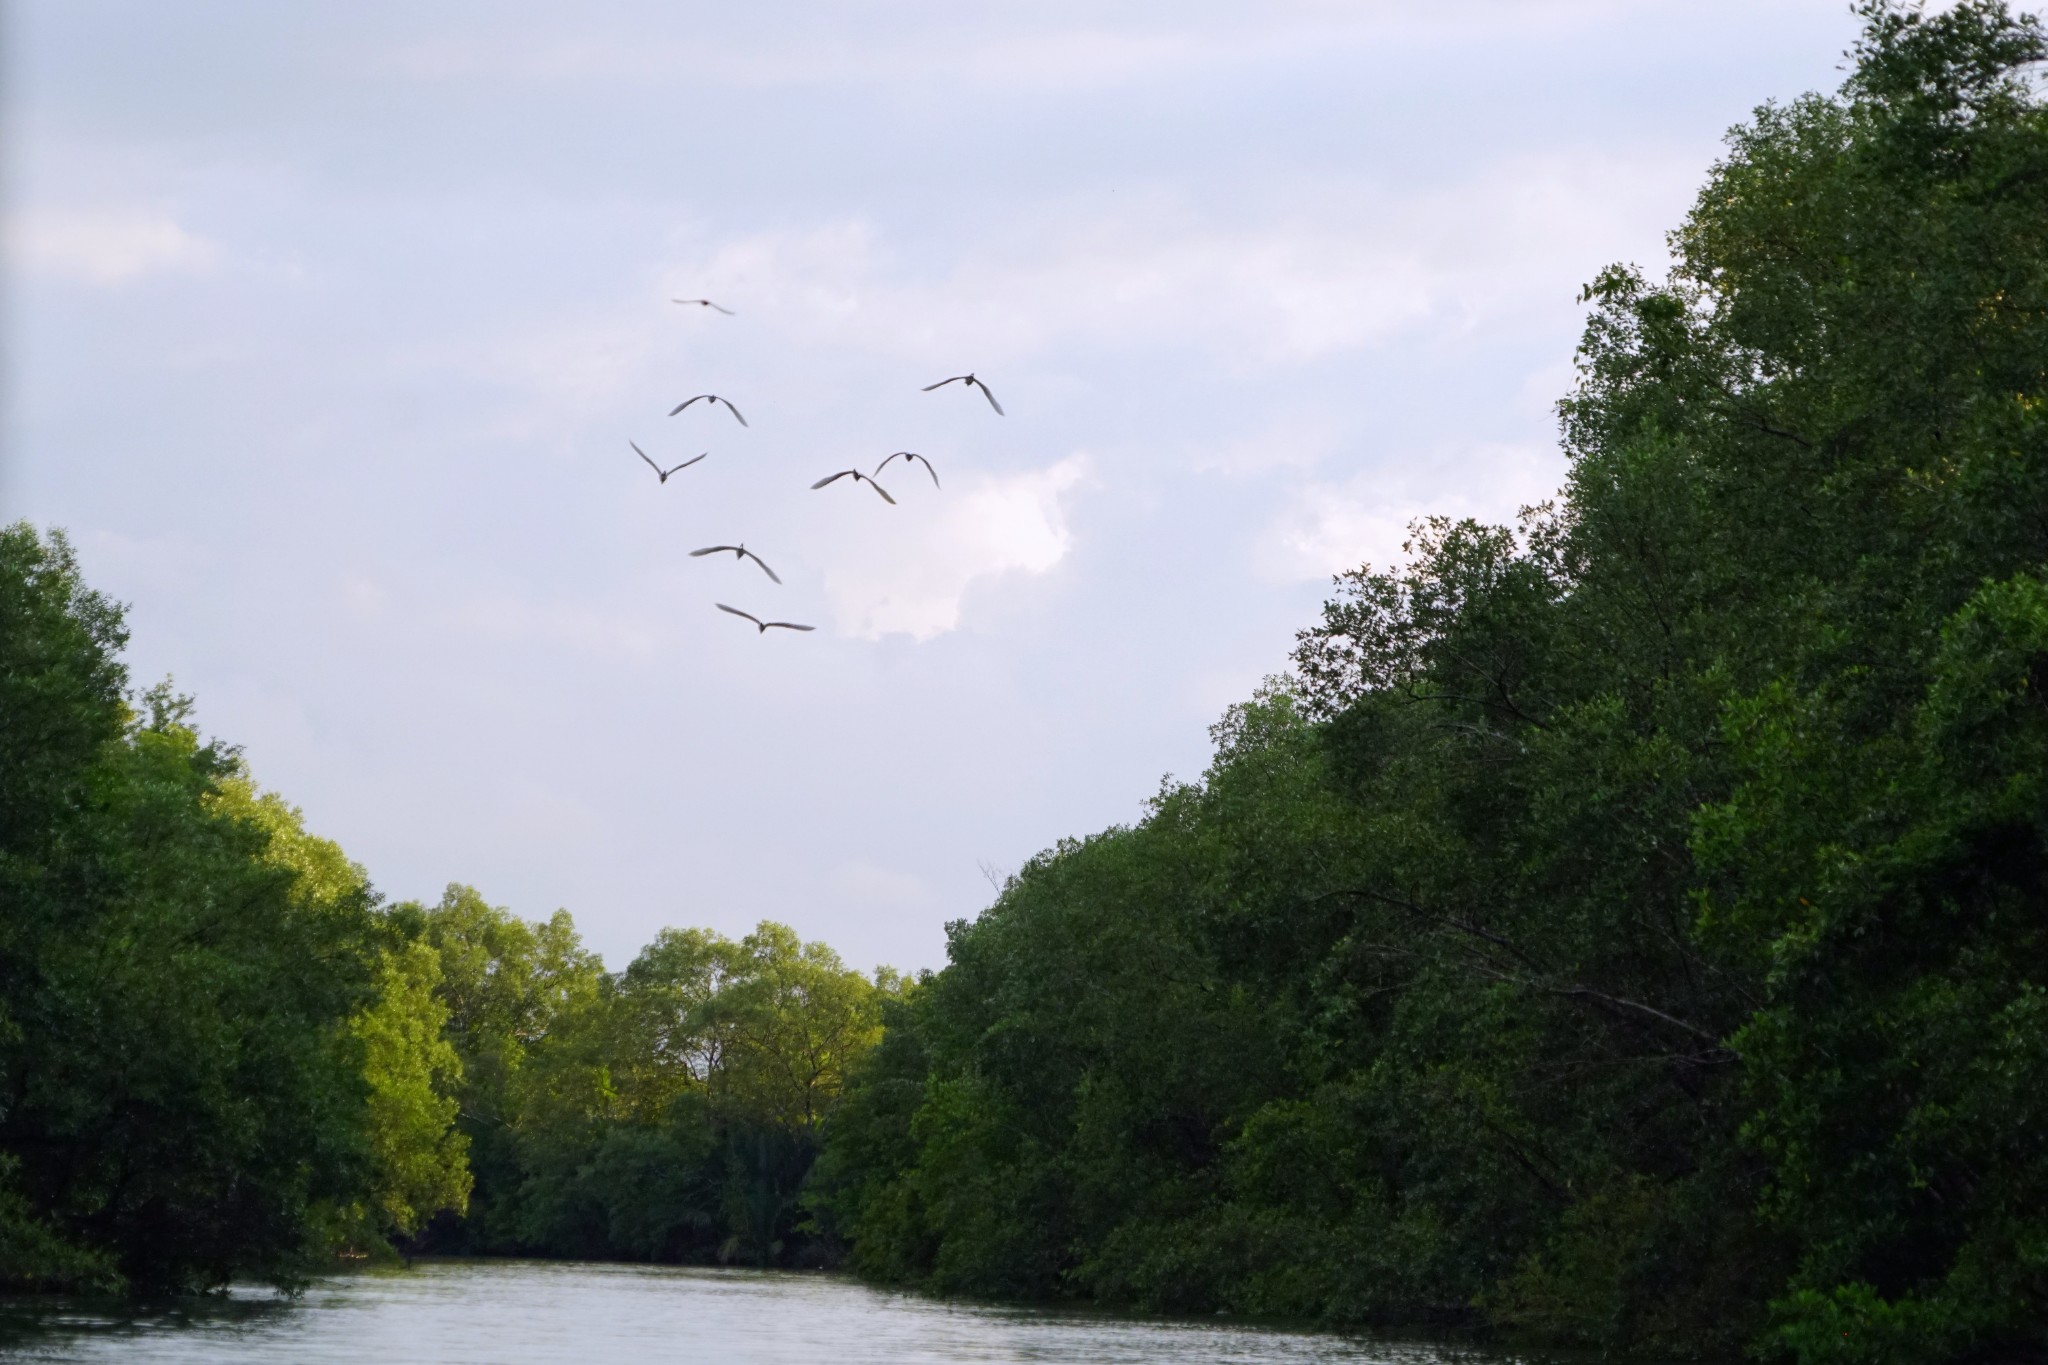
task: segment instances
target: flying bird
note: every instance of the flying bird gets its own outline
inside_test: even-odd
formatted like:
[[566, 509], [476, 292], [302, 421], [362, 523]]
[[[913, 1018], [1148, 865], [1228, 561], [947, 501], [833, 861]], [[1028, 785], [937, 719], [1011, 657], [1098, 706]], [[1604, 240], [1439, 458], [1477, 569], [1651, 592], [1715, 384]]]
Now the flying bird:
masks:
[[670, 475], [707, 457], [708, 452], [668, 469], [664, 470], [633, 442], [629, 441], [631, 447], [658, 475], [660, 482], [664, 484]]
[[714, 603], [720, 610], [743, 618], [755, 624], [761, 634], [770, 628], [783, 628], [807, 632], [814, 630], [814, 626], [780, 621], [763, 621], [748, 613], [721, 603]]
[[877, 468], [875, 472], [876, 476], [892, 461], [897, 458], [905, 458], [906, 462], [913, 460], [923, 463], [934, 482], [935, 488], [940, 486], [935, 470], [927, 458], [915, 452], [899, 451], [886, 458]]
[[674, 303], [686, 305], [692, 304], [711, 308], [723, 314], [730, 316], [737, 315], [731, 310], [723, 307], [708, 299], [699, 298], [695, 299], [671, 299]]
[[773, 582], [780, 584], [783, 580], [756, 554], [748, 550], [742, 545], [716, 545], [691, 551], [690, 557], [699, 557], [720, 552], [734, 552], [737, 559], [752, 559]]
[[821, 479], [810, 486], [814, 490], [820, 489], [842, 478], [851, 477], [857, 481], [866, 483], [889, 504], [895, 505], [896, 500], [880, 485], [871, 478], [857, 470], [850, 469], [839, 472]]
[[667, 415], [673, 417], [698, 401], [708, 401], [715, 404], [723, 403], [742, 426], [748, 426], [746, 420], [736, 407], [728, 400], [717, 395], [703, 394], [694, 397], [680, 404]]
[[925, 387], [923, 391], [929, 392], [954, 382], [963, 382], [970, 388], [979, 387], [998, 415], [1005, 415], [1003, 409], [986, 384], [971, 373], [961, 376], [955, 376]]

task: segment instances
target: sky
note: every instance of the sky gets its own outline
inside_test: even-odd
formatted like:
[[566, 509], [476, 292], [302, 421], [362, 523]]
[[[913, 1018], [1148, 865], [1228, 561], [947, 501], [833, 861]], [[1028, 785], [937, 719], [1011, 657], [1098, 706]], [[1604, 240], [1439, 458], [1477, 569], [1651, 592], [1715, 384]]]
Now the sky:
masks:
[[[69, 532], [90, 583], [128, 606], [135, 683], [171, 676], [198, 716], [395, 899], [433, 899], [457, 881], [530, 918], [564, 906], [613, 968], [666, 924], [741, 933], [772, 917], [862, 966], [940, 967], [946, 922], [977, 915], [1000, 878], [1057, 841], [1136, 820], [1166, 774], [1194, 779], [1209, 761], [1208, 725], [1277, 672], [1343, 569], [1398, 561], [1407, 523], [1430, 512], [1502, 522], [1561, 482], [1554, 404], [1570, 387], [1583, 283], [1617, 260], [1654, 272], [1729, 129], [1763, 101], [1834, 88], [1856, 26], [1843, 0], [1317, 0], [962, 3], [357, 2], [15, 0], [1, 11], [0, 514]], [[929, 456], [942, 487], [899, 460], [881, 477], [896, 506], [847, 479], [813, 492], [813, 480], [906, 449]], [[817, 629], [760, 633], [714, 602]], [[732, 558], [688, 551], [742, 541], [784, 579]], [[922, 387], [973, 370], [1008, 414], [961, 386]], [[710, 454], [661, 484], [628, 442], [666, 464]], [[706, 404], [668, 410], [699, 392], [730, 396], [748, 424]], [[735, 316], [669, 302], [707, 295]]]

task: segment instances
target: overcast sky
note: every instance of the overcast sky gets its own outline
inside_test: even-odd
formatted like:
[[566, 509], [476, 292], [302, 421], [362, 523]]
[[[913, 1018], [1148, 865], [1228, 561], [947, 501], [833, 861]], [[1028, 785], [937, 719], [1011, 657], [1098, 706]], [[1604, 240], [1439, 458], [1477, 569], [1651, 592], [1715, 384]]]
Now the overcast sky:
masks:
[[[613, 967], [666, 923], [741, 933], [765, 916], [832, 943], [855, 965], [940, 966], [944, 924], [989, 902], [988, 880], [1057, 840], [1135, 818], [1164, 773], [1199, 774], [1215, 717], [1285, 663], [1337, 570], [1395, 557], [1408, 519], [1431, 510], [1503, 520], [1559, 482], [1553, 403], [1569, 386], [1582, 283], [1616, 259], [1653, 268], [1730, 127], [1764, 99], [1835, 87], [1855, 25], [1843, 0], [977, 4], [365, 3], [38, 0], [5, 8], [5, 395], [0, 512], [70, 530], [91, 582], [129, 605], [136, 681], [172, 674], [200, 716], [394, 898], [434, 898], [453, 880], [534, 918], [566, 906]], [[908, 448], [930, 456], [944, 488], [899, 461], [882, 479], [899, 504], [816, 477]], [[743, 539], [784, 579], [688, 550]], [[819, 628], [761, 635], [713, 602]], [[665, 462], [710, 456], [660, 485], [627, 441]], [[701, 391], [731, 396], [750, 425], [706, 405], [664, 415]], [[960, 387], [920, 388], [973, 369], [1009, 412]], [[669, 303], [708, 294], [738, 316]]]

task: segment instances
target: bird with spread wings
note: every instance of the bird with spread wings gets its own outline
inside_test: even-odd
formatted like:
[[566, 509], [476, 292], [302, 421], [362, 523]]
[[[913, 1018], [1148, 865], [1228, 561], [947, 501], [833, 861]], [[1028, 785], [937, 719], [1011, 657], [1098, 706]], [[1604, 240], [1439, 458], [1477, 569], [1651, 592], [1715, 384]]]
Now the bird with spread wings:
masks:
[[721, 552], [733, 552], [739, 560], [752, 559], [772, 581], [780, 585], [782, 581], [772, 568], [756, 554], [748, 550], [742, 545], [715, 545], [690, 551], [690, 557], [699, 557]]
[[913, 460], [923, 464], [931, 477], [936, 488], [941, 486], [934, 468], [926, 457], [915, 452], [899, 451], [886, 458], [877, 468], [875, 472], [876, 477], [893, 459], [904, 458], [908, 462]]
[[974, 374], [970, 373], [965, 375], [952, 377], [924, 387], [923, 391], [929, 392], [954, 382], [963, 382], [968, 388], [979, 388], [991, 406], [998, 415], [1007, 415], [986, 384]]
[[743, 427], [748, 425], [745, 418], [731, 401], [720, 396], [708, 394], [701, 394], [683, 402], [673, 409], [668, 415], [672, 417], [679, 414], [697, 401], [707, 401], [712, 404], [724, 404]]
[[764, 621], [746, 612], [722, 603], [714, 603], [720, 610], [743, 618], [755, 624], [762, 635], [770, 628], [784, 628], [804, 632], [813, 631], [815, 626], [781, 621]]
[[867, 475], [857, 470], [850, 469], [840, 471], [820, 479], [810, 486], [814, 490], [818, 490], [842, 478], [851, 477], [857, 482], [866, 483], [889, 504], [895, 505], [896, 501], [884, 488]]
[[707, 457], [707, 452], [665, 470], [643, 451], [633, 442], [629, 441], [629, 445], [657, 474], [660, 482], [664, 484], [671, 475]]

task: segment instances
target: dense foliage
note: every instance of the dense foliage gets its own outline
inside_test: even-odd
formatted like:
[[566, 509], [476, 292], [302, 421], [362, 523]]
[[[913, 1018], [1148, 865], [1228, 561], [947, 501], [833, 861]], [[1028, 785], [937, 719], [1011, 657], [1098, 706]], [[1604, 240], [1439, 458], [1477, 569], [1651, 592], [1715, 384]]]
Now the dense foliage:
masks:
[[886, 1033], [832, 1120], [812, 1199], [866, 1272], [951, 1290], [1375, 1321], [1451, 1320], [1612, 1347], [1831, 1363], [2048, 1359], [2048, 169], [2048, 116], [2027, 75], [2045, 53], [2039, 26], [1986, 0], [1931, 13], [1874, 2], [1841, 95], [1766, 107], [1733, 134], [1657, 282], [1617, 267], [1593, 283], [1578, 386], [1562, 406], [1569, 484], [1514, 528], [1422, 522], [1402, 569], [1351, 573], [1296, 653], [1297, 672], [1225, 718], [1204, 780], [1163, 789], [1143, 821], [1041, 854], [975, 922], [952, 925], [948, 967], [888, 1005]]
[[567, 913], [531, 925], [456, 887], [437, 906], [385, 905], [337, 845], [309, 834], [292, 806], [256, 788], [234, 750], [200, 740], [168, 686], [129, 698], [121, 611], [85, 586], [67, 541], [22, 525], [0, 529], [0, 1287], [187, 1292], [250, 1276], [289, 1286], [340, 1256], [388, 1255], [392, 1246], [774, 1263], [829, 1257], [796, 1200], [848, 1062], [873, 1044], [892, 977], [874, 983], [771, 922], [738, 943], [701, 931], [663, 933], [624, 973], [610, 974], [580, 945]]
[[1283, 677], [1225, 716], [1204, 778], [1162, 788], [1142, 821], [1042, 853], [978, 919], [950, 926], [949, 966], [914, 983], [863, 976], [772, 922], [743, 939], [668, 930], [616, 973], [584, 948], [567, 913], [529, 923], [456, 886], [435, 905], [384, 903], [361, 870], [196, 729], [169, 687], [129, 692], [121, 611], [86, 587], [62, 535], [0, 529], [0, 1288], [208, 1289], [245, 1275], [289, 1285], [336, 1256], [419, 1249], [805, 1265], [846, 1253], [863, 1273], [953, 1291], [1371, 1322], [1442, 1321], [1607, 1348], [1844, 1364], [2048, 1360], [2048, 308], [2048, 113], [2027, 75], [2048, 52], [2039, 26], [1988, 0], [1927, 13], [1874, 0], [1843, 91], [1757, 111], [1677, 232], [1667, 279], [1612, 268], [1593, 283], [1578, 385], [1561, 406], [1569, 483], [1514, 527], [1423, 521], [1400, 568], [1348, 573]]
[[880, 1031], [880, 1002], [896, 985], [886, 972], [878, 985], [781, 925], [766, 922], [738, 942], [702, 930], [664, 931], [622, 972], [609, 975], [581, 946], [566, 912], [536, 926], [490, 906], [469, 888], [452, 887], [436, 907], [399, 906], [394, 914], [438, 954], [451, 1038], [462, 1062], [460, 1131], [470, 1143], [477, 1186], [466, 1219], [444, 1218], [420, 1243], [431, 1250], [761, 1264], [816, 1264], [836, 1250], [813, 1236], [798, 1197], [816, 1152], [818, 1124], [837, 1099], [848, 1062], [872, 1046]]
[[[67, 544], [18, 526], [0, 532], [0, 1023], [0, 1281], [18, 1284], [129, 1284], [148, 1291], [206, 1286], [251, 1265], [287, 1281], [306, 1266], [320, 1226], [337, 1228], [356, 1192], [372, 1189], [381, 1175], [368, 1140], [361, 1059], [348, 1022], [376, 998], [361, 948], [376, 933], [369, 900], [349, 875], [316, 885], [270, 854], [266, 828], [233, 809], [238, 771], [231, 752], [199, 742], [168, 689], [152, 691], [139, 714], [124, 701], [120, 613], [82, 585]], [[288, 810], [264, 808], [264, 817], [292, 825]]]

